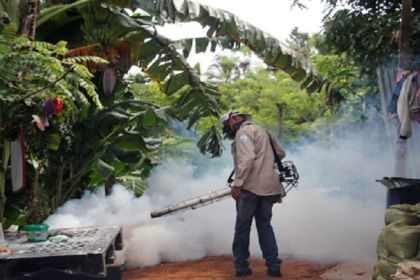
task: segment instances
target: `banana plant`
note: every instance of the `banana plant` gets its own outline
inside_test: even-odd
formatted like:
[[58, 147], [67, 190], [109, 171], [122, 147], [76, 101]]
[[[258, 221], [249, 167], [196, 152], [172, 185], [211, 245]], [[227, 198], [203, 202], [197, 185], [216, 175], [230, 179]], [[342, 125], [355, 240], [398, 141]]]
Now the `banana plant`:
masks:
[[[15, 211], [24, 209], [24, 205], [31, 205], [29, 212], [32, 212], [33, 222], [38, 222], [70, 198], [79, 196], [85, 189], [94, 188], [99, 182], [103, 182], [112, 173], [118, 174], [117, 180], [133, 189], [137, 195], [141, 195], [145, 186], [143, 179], [151, 169], [150, 157], [158, 152], [164, 145], [154, 138], [159, 133], [165, 136], [166, 121], [169, 117], [176, 118], [170, 108], [161, 108], [155, 105], [133, 100], [122, 101], [118, 95], [104, 107], [100, 95], [90, 79], [95, 79], [83, 65], [106, 65], [106, 61], [96, 56], [66, 56], [67, 49], [64, 42], [53, 44], [16, 37], [17, 24], [11, 22], [3, 31], [0, 37], [1, 66], [0, 80], [1, 136], [3, 147], [0, 178], [0, 202], [4, 205], [7, 176], [10, 171], [8, 163], [8, 143], [13, 137], [13, 130], [20, 126], [25, 126], [26, 142], [28, 170], [27, 181], [30, 186], [23, 192], [14, 196], [12, 206], [7, 209], [15, 212], [14, 217], [27, 217], [28, 212]], [[48, 100], [52, 101], [55, 95], [64, 100], [65, 110], [59, 115], [54, 110], [50, 112], [49, 123], [45, 122], [47, 117], [35, 115], [37, 126], [31, 126], [31, 115], [43, 113]], [[32, 194], [26, 190], [33, 190]]]
[[[145, 102], [132, 100], [118, 103], [97, 112], [73, 112], [73, 124], [65, 131], [60, 132], [61, 136], [55, 151], [47, 150], [43, 159], [44, 165], [39, 179], [38, 216], [40, 220], [46, 217], [69, 199], [80, 197], [85, 190], [94, 190], [111, 176], [115, 174], [116, 181], [133, 190], [137, 196], [141, 196], [146, 188], [145, 178], [149, 173], [154, 165], [149, 159], [170, 145], [163, 142], [162, 137], [156, 138], [156, 134], [167, 135], [166, 121], [171, 117], [171, 108], [164, 108]], [[23, 209], [23, 205], [11, 209], [13, 215], [18, 217], [19, 209]], [[177, 145], [186, 141], [182, 139], [178, 141], [172, 141], [171, 145]], [[25, 201], [22, 193], [21, 202]], [[39, 154], [36, 158], [40, 158]]]
[[[50, 34], [44, 31], [54, 25], [57, 29], [51, 33], [55, 37], [63, 34], [62, 30], [72, 21], [72, 33], [84, 35], [84, 40], [75, 41], [80, 45], [70, 51], [68, 55], [94, 54], [110, 60], [117, 55], [120, 59], [118, 67], [125, 70], [134, 65], [139, 66], [154, 80], [161, 84], [161, 90], [170, 97], [175, 93], [177, 97], [184, 87], [188, 87], [200, 94], [200, 102], [196, 102], [194, 107], [189, 104], [190, 113], [178, 117], [192, 124], [197, 124], [200, 118], [210, 118], [214, 125], [202, 137], [200, 151], [209, 152], [214, 156], [219, 156], [222, 152], [215, 121], [219, 113], [218, 106], [212, 106], [218, 99], [218, 92], [202, 82], [196, 72], [185, 61], [195, 43], [197, 53], [207, 50], [215, 51], [217, 46], [229, 49], [235, 49], [245, 44], [262, 58], [267, 65], [278, 68], [286, 72], [310, 94], [316, 91], [324, 90], [326, 94], [326, 102], [332, 104], [344, 100], [338, 91], [305, 61], [297, 60], [293, 53], [282, 49], [278, 40], [258, 28], [243, 21], [233, 14], [191, 1], [181, 0], [156, 1], [134, 0], [125, 2], [114, 0], [93, 1], [83, 0], [64, 5], [52, 6], [42, 10], [37, 22], [39, 34]], [[181, 40], [174, 42], [157, 34], [154, 26], [179, 21], [186, 22], [195, 21], [208, 28], [207, 37]], [[142, 13], [127, 14], [123, 8], [135, 11], [142, 10]], [[180, 112], [184, 103], [176, 102], [179, 107], [174, 108]], [[95, 4], [95, 9], [90, 8]]]

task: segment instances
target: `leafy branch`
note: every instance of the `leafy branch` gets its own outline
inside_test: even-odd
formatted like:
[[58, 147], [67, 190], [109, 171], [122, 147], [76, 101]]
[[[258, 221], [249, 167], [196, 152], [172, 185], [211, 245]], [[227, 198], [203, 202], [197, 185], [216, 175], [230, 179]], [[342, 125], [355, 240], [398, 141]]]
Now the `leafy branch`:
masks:
[[69, 71], [67, 72], [59, 78], [53, 82], [33, 92], [29, 93], [17, 100], [17, 102], [19, 102], [25, 100], [25, 99], [30, 97], [49, 88], [53, 86], [58, 83], [58, 82], [66, 77], [71, 71]]

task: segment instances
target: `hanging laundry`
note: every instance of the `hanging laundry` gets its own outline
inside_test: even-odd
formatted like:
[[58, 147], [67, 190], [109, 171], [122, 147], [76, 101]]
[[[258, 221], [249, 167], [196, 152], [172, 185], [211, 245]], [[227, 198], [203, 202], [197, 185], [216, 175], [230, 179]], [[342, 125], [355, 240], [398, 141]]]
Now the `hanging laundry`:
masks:
[[407, 139], [412, 136], [411, 121], [419, 120], [420, 112], [420, 108], [419, 97], [417, 97], [417, 93], [419, 89], [419, 87], [417, 83], [417, 79], [416, 75], [409, 75], [406, 79], [401, 89], [397, 105], [397, 113], [401, 123], [400, 132], [400, 139]]
[[397, 74], [396, 83], [395, 87], [394, 87], [392, 96], [390, 101], [387, 107], [389, 113], [392, 115], [397, 113], [397, 107], [398, 101], [402, 87], [404, 83], [408, 76], [412, 75], [411, 71], [399, 69]]
[[417, 75], [417, 83], [419, 86], [419, 90], [417, 92], [416, 96], [420, 98], [420, 75]]

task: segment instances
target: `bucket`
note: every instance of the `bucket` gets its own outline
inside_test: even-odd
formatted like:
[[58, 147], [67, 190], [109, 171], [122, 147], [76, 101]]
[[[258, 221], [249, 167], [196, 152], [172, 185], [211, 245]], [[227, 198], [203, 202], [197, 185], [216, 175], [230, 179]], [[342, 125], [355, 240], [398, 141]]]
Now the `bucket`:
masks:
[[35, 242], [46, 241], [48, 238], [48, 230], [49, 226], [45, 224], [34, 224], [32, 225], [28, 225], [24, 227], [25, 232], [26, 230], [27, 241], [30, 242]]

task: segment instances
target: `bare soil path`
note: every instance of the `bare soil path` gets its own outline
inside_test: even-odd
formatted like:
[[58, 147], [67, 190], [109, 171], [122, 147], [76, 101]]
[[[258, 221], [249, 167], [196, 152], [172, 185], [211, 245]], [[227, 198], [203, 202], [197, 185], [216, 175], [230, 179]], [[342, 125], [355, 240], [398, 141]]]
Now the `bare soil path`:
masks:
[[[123, 280], [135, 280], [139, 279], [162, 280], [168, 279], [185, 280], [226, 280], [231, 279], [258, 280], [268, 280], [277, 279], [267, 275], [265, 264], [263, 259], [250, 259], [251, 266], [254, 272], [251, 276], [238, 278], [234, 276], [233, 260], [233, 256], [218, 256], [216, 257], [207, 257], [199, 260], [170, 263], [166, 263], [155, 266], [134, 270], [128, 270], [123, 272]], [[372, 260], [353, 262], [328, 263], [322, 262], [316, 262], [291, 258], [283, 258], [282, 272], [284, 276], [279, 279], [288, 280], [317, 280], [321, 279], [326, 280], [368, 280], [372, 279], [374, 261]]]

